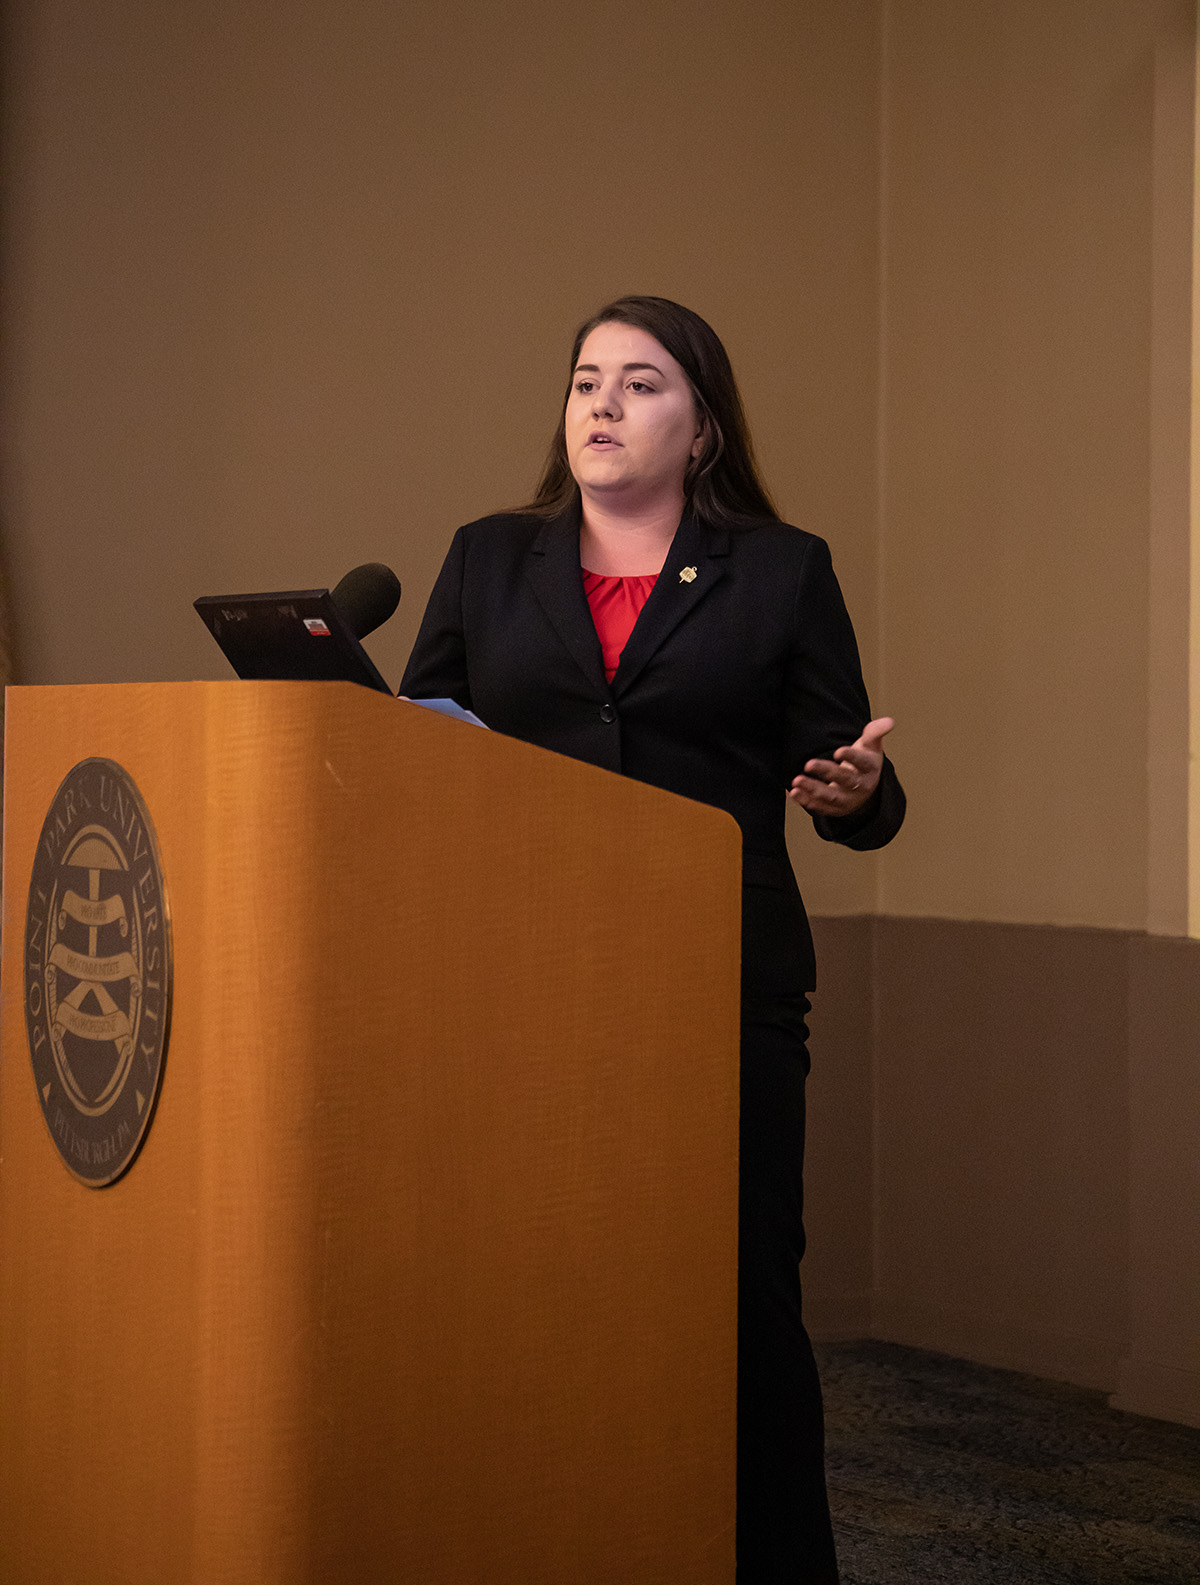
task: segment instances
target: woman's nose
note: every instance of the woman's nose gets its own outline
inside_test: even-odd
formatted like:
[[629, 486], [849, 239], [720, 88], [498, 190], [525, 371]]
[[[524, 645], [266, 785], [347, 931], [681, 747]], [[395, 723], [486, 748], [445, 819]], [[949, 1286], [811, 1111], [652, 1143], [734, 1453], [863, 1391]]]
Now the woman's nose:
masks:
[[617, 417], [617, 404], [613, 395], [610, 390], [599, 390], [593, 396], [593, 415], [596, 419]]

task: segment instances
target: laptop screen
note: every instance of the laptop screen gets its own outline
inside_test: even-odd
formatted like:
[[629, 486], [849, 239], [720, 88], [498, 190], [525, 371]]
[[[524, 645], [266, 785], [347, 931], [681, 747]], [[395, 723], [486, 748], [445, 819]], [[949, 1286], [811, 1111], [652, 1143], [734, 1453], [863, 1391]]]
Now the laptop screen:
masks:
[[389, 694], [393, 691], [370, 659], [327, 589], [200, 597], [193, 604], [241, 680], [297, 680], [352, 681]]

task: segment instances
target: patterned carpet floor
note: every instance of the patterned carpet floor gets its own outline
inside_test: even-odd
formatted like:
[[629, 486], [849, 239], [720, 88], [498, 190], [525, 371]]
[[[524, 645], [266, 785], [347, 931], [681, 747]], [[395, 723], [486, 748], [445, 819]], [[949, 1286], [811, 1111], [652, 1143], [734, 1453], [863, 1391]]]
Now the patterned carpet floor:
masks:
[[872, 1342], [817, 1347], [825, 1393], [828, 1473], [844, 1585], [1200, 1585], [1200, 1431], [1113, 1411], [1100, 1393], [905, 1348]]

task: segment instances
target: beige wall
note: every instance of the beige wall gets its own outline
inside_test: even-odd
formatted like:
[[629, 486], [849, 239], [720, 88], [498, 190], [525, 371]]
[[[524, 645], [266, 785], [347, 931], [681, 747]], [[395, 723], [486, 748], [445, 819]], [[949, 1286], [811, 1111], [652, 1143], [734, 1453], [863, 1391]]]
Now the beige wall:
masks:
[[[966, 7], [949, 0], [895, 0], [888, 8], [886, 126], [882, 676], [903, 726], [913, 810], [908, 833], [882, 860], [881, 901], [884, 913], [1141, 929], [1148, 923], [1150, 785], [1171, 755], [1169, 786], [1154, 780], [1157, 813], [1165, 809], [1170, 926], [1185, 930], [1186, 693], [1178, 684], [1186, 666], [1187, 446], [1157, 460], [1159, 481], [1183, 483], [1175, 502], [1159, 502], [1152, 543], [1152, 337], [1164, 273], [1154, 250], [1175, 246], [1185, 282], [1190, 274], [1190, 86], [1180, 111], [1155, 123], [1158, 57], [1183, 64], [1185, 87], [1195, 73], [1189, 5], [1104, 0], [1086, 6], [1031, 0]], [[1155, 191], [1156, 155], [1172, 139], [1189, 154], [1173, 191]], [[1158, 406], [1187, 421], [1186, 380]], [[1189, 303], [1171, 324], [1186, 359]], [[1150, 711], [1165, 690], [1167, 706], [1150, 741]], [[1151, 601], [1152, 549], [1165, 561]], [[1156, 232], [1156, 203], [1177, 218]], [[1165, 619], [1179, 639], [1162, 649]]]
[[[1149, 402], [1163, 254], [1178, 237], [1153, 221], [1179, 204], [1161, 190], [1161, 58], [1187, 52], [1186, 4], [959, 6], [939, 0], [856, 6], [708, 7], [705, 26], [679, 30], [670, 7], [630, 9], [615, 44], [599, 23], [529, 0], [514, 11], [268, 5], [205, 9], [185, 26], [159, 6], [29, 0], [13, 7], [6, 379], [9, 417], [4, 516], [22, 678], [33, 682], [222, 675], [224, 665], [187, 606], [198, 591], [326, 582], [369, 555], [391, 560], [407, 584], [401, 614], [374, 644], [382, 666], [397, 676], [448, 534], [457, 522], [527, 492], [553, 417], [572, 323], [607, 294], [635, 287], [676, 294], [711, 315], [735, 353], [768, 474], [788, 515], [830, 537], [856, 617], [877, 705], [900, 716], [894, 751], [913, 796], [909, 829], [880, 862], [879, 904], [887, 913], [1142, 928], [1151, 914], [1148, 815], [1164, 808], [1160, 893], [1179, 886], [1181, 774], [1155, 799], [1150, 739], [1180, 759], [1187, 697], [1167, 687], [1186, 616], [1178, 569], [1186, 521], [1152, 505], [1155, 436], [1185, 402]], [[816, 913], [861, 912], [875, 902], [874, 860], [828, 853], [797, 825], [796, 850]]]
[[[815, 1004], [810, 1159], [810, 1313], [818, 1330], [870, 1333], [1116, 1391], [1121, 1407], [1200, 1424], [1200, 1288], [1197, 1284], [1196, 944], [1182, 939], [1187, 927], [1189, 473], [1193, 190], [1196, 62], [1193, 6], [1118, 0], [1086, 7], [1042, 0], [968, 7], [946, 0], [891, 0], [884, 42], [879, 673], [901, 723], [911, 814], [905, 832], [880, 858], [880, 906], [875, 919], [822, 921], [823, 986]], [[868, 1021], [854, 992], [866, 961], [873, 993]]]
[[[533, 0], [510, 6], [246, 2], [181, 11], [147, 0], [20, 0], [13, 8], [13, 161], [8, 300], [11, 447], [5, 514], [23, 680], [46, 682], [228, 676], [189, 603], [199, 593], [328, 584], [362, 559], [388, 560], [406, 585], [401, 614], [372, 645], [385, 674], [397, 680], [440, 559], [456, 524], [530, 495], [557, 411], [573, 325], [608, 297], [631, 290], [675, 296], [711, 317], [738, 367], [766, 472], [787, 516], [830, 538], [869, 662], [874, 662], [878, 30], [875, 4], [629, 5], [596, 13]], [[799, 846], [818, 908], [870, 907], [872, 866], [802, 835]]]
[[[1151, 544], [1156, 52], [1169, 36], [1173, 1], [961, 6], [947, 0], [752, 8], [711, 0], [686, 28], [668, 5], [622, 13], [620, 25], [528, 0], [508, 9], [322, 3], [205, 8], [183, 25], [170, 8], [28, 0], [13, 9], [14, 183], [9, 209], [11, 458], [4, 521], [17, 610], [18, 665], [27, 681], [225, 676], [224, 664], [188, 607], [196, 593], [334, 581], [358, 560], [389, 560], [407, 586], [401, 614], [374, 642], [381, 665], [397, 679], [436, 567], [454, 525], [528, 492], [553, 420], [573, 324], [607, 295], [633, 288], [694, 303], [726, 337], [741, 373], [765, 466], [787, 515], [833, 541], [878, 706], [899, 716], [894, 752], [913, 796], [905, 838], [879, 860], [829, 851], [797, 820], [793, 847], [811, 905], [818, 912], [892, 914], [1142, 928], [1150, 913], [1152, 815], [1167, 928], [1184, 928], [1186, 701], [1156, 683], [1162, 621], [1151, 621], [1152, 547], [1161, 560], [1155, 614], [1177, 596], [1173, 631], [1186, 639], [1186, 516], [1159, 524]], [[1178, 677], [1179, 644], [1159, 655], [1158, 676]]]

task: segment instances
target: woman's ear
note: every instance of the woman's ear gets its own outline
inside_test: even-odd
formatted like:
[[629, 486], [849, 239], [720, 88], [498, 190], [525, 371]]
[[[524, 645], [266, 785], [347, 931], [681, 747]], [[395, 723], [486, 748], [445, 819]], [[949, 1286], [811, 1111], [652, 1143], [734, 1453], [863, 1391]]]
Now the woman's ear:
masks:
[[702, 454], [708, 444], [709, 427], [707, 418], [703, 418], [691, 447], [690, 454], [692, 460], [697, 460]]

